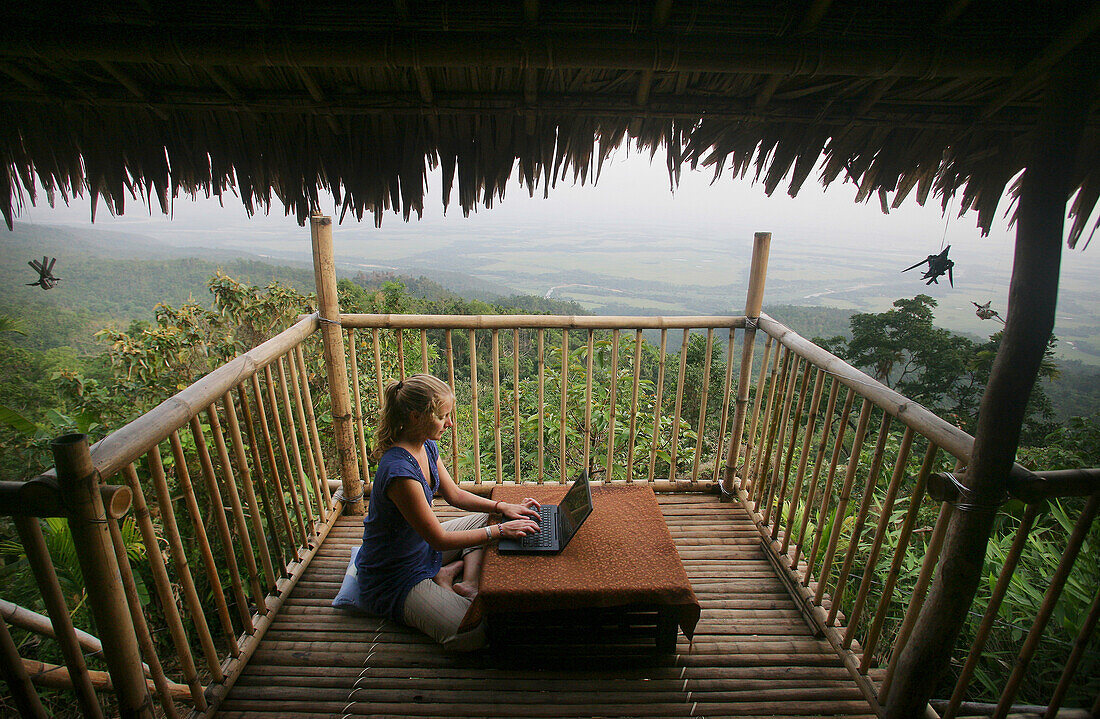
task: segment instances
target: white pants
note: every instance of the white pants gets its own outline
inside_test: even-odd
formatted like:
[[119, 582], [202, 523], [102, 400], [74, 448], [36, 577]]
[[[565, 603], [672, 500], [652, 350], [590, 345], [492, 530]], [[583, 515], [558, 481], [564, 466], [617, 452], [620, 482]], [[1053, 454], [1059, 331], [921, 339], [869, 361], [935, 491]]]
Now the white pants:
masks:
[[[403, 610], [403, 617], [406, 624], [423, 632], [439, 643], [448, 651], [467, 651], [483, 647], [486, 641], [484, 622], [471, 629], [460, 634], [458, 629], [472, 601], [459, 595], [451, 589], [442, 587], [429, 577], [421, 581], [412, 588], [406, 598]], [[444, 531], [461, 531], [483, 527], [488, 524], [488, 514], [478, 513], [443, 522]], [[445, 565], [476, 549], [476, 548], [450, 550], [443, 553], [442, 563]]]

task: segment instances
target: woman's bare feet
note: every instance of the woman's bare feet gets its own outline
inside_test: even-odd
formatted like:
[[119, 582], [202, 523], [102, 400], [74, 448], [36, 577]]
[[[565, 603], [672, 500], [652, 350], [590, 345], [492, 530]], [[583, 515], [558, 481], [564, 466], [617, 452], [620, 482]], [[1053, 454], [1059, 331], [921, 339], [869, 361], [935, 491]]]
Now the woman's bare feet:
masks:
[[442, 567], [437, 574], [433, 577], [433, 581], [442, 587], [450, 589], [454, 587], [455, 580], [461, 572], [463, 567], [463, 562], [460, 558]]
[[478, 585], [467, 581], [452, 584], [452, 589], [459, 595], [472, 600], [477, 594], [479, 589]]

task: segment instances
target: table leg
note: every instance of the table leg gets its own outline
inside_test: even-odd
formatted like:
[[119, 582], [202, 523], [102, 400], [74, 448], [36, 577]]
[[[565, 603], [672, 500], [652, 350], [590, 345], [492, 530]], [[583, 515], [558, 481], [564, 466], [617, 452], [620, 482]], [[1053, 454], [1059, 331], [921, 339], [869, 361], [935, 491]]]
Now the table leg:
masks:
[[675, 611], [671, 608], [667, 607], [659, 607], [658, 613], [656, 645], [658, 653], [670, 653], [674, 651], [676, 646], [678, 630], [678, 624]]

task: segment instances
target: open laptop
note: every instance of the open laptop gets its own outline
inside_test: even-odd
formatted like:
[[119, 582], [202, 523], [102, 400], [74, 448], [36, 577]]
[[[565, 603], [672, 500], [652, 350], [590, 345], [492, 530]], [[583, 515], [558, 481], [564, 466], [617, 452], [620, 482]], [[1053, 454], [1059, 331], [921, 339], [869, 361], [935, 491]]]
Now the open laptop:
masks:
[[552, 554], [561, 552], [593, 510], [593, 500], [586, 470], [573, 483], [560, 505], [544, 505], [540, 507], [539, 532], [520, 539], [501, 538], [498, 543], [500, 554]]

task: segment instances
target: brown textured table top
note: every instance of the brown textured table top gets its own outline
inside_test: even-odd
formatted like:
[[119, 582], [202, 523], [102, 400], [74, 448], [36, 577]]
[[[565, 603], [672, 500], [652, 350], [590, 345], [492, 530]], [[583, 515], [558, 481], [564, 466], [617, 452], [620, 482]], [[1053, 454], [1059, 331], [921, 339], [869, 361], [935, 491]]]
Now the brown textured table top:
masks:
[[[592, 486], [593, 511], [562, 553], [554, 555], [501, 555], [494, 545], [486, 552], [478, 596], [464, 620], [464, 627], [477, 623], [485, 613], [543, 611], [580, 607], [612, 607], [630, 605], [666, 605], [674, 609], [682, 632], [691, 638], [701, 611], [652, 489], [643, 485]], [[494, 488], [492, 498], [514, 503], [531, 496], [544, 504], [559, 504], [568, 488], [560, 486], [505, 486]]]

